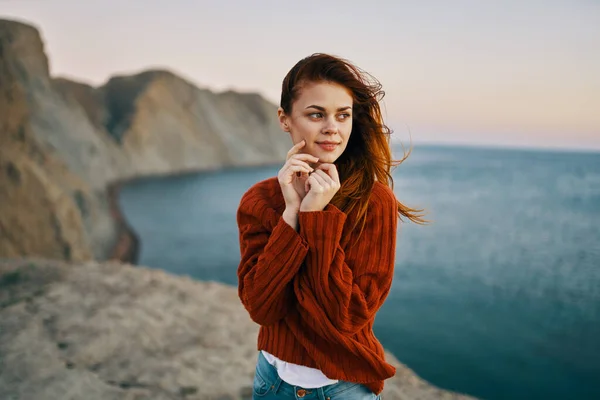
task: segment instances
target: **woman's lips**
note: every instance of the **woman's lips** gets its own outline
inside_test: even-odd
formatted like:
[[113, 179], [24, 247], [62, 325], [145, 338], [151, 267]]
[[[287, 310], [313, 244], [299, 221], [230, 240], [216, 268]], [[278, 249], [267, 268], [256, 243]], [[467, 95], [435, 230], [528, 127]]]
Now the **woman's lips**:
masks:
[[332, 151], [336, 149], [339, 144], [340, 143], [317, 143], [321, 148], [327, 151]]

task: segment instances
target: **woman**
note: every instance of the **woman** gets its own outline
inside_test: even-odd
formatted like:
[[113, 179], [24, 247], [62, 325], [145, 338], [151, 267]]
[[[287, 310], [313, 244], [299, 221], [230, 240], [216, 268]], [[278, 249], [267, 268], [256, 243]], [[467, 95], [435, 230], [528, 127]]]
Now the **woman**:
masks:
[[278, 118], [282, 129], [289, 133], [294, 144], [277, 176], [255, 184], [242, 196], [237, 215], [241, 254], [241, 261], [238, 269], [239, 297], [253, 320], [260, 325], [257, 347], [259, 351], [254, 383], [254, 399], [379, 399], [386, 379], [395, 375], [395, 368], [385, 361], [383, 348], [372, 332], [375, 315], [389, 293], [393, 277], [397, 220], [402, 215], [417, 223], [425, 222], [417, 210], [406, 207], [397, 201], [392, 188], [391, 166], [399, 164], [392, 161], [389, 143], [389, 130], [383, 123], [378, 101], [383, 95], [380, 83], [347, 61], [327, 54], [314, 54], [298, 62], [284, 78]]

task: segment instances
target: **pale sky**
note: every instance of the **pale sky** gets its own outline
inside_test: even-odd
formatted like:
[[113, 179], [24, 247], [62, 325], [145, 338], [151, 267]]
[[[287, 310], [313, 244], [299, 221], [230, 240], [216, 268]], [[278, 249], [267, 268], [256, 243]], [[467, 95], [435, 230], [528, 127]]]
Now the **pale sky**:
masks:
[[16, 19], [34, 24], [41, 30], [53, 74], [99, 85], [115, 74], [129, 74], [152, 68], [166, 68], [203, 87], [219, 91], [227, 89], [258, 92], [278, 105], [282, 78], [299, 59], [316, 52], [326, 52], [347, 58], [379, 79], [387, 93], [384, 102], [386, 121], [395, 132], [394, 137], [406, 144], [426, 142], [587, 149], [600, 150], [600, 0], [410, 1], [373, 0], [285, 1], [112, 0], [96, 1], [66, 0], [0, 0], [0, 18]]

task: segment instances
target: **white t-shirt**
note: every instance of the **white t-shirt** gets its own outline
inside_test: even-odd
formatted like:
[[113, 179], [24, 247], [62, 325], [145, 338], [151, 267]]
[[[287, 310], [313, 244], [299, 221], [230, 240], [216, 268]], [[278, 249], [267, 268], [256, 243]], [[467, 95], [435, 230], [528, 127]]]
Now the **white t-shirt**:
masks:
[[303, 387], [304, 388], [316, 388], [332, 384], [338, 383], [338, 380], [329, 379], [323, 372], [318, 369], [308, 367], [284, 361], [269, 353], [263, 350], [260, 350], [268, 362], [276, 368], [280, 378], [289, 384]]

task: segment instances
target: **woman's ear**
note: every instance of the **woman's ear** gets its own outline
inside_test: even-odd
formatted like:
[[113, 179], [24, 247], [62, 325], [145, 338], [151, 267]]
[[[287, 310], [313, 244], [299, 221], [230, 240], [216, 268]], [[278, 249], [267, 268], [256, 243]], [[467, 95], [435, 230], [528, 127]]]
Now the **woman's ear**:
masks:
[[284, 108], [279, 107], [278, 110], [278, 119], [282, 130], [286, 132], [289, 132], [290, 130], [288, 122], [288, 118], [283, 109]]

